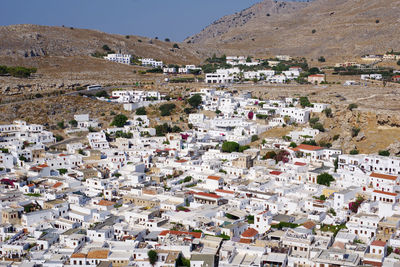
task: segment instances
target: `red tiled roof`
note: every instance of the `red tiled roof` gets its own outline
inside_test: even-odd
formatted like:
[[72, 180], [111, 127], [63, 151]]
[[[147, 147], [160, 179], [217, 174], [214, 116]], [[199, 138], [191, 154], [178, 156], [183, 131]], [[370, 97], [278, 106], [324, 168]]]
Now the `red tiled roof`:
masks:
[[217, 198], [222, 198], [216, 194], [202, 192], [198, 192], [194, 194], [196, 195], [208, 197], [215, 198], [219, 199]]
[[370, 244], [373, 246], [377, 246], [384, 247], [386, 244], [386, 242], [379, 240], [375, 240]]
[[41, 168], [49, 167], [47, 164], [43, 164], [41, 165], [37, 166]]
[[272, 171], [268, 174], [277, 175], [279, 175], [283, 173], [279, 171]]
[[51, 187], [56, 188], [60, 186], [64, 184], [62, 182], [58, 182], [56, 183]]
[[308, 165], [306, 163], [300, 162], [295, 162], [294, 165], [299, 166], [303, 166]]
[[181, 160], [177, 160], [174, 162], [180, 163], [184, 163], [188, 161], [183, 159], [182, 159]]
[[312, 229], [317, 225], [315, 223], [311, 221], [308, 221], [304, 223], [303, 222], [303, 226], [308, 229]]
[[215, 191], [217, 192], [230, 194], [234, 194], [234, 191], [227, 190], [221, 189], [216, 189]]
[[377, 173], [371, 173], [370, 176], [371, 177], [385, 179], [389, 180], [393, 180], [393, 181], [397, 179], [397, 176], [383, 174]]
[[239, 240], [239, 244], [240, 243], [250, 244], [251, 243], [251, 239], [246, 239], [242, 238]]
[[207, 179], [215, 180], [219, 181], [217, 180], [220, 180], [221, 177], [217, 176], [208, 176]]
[[395, 193], [387, 192], [376, 190], [375, 190], [372, 192], [376, 193], [388, 195], [392, 196], [396, 196], [399, 194]]
[[323, 74], [316, 74], [312, 75], [307, 76], [309, 77], [325, 77], [325, 75]]
[[59, 155], [59, 156], [64, 157], [68, 155], [62, 153], [60, 154]]
[[295, 148], [302, 150], [308, 150], [313, 151], [323, 149], [322, 147], [310, 145], [305, 144], [301, 144], [299, 145]]
[[258, 233], [258, 231], [253, 228], [249, 228], [242, 233], [242, 237], [247, 238], [256, 236]]
[[72, 254], [70, 258], [86, 258], [86, 254], [82, 253], [76, 253]]
[[90, 259], [106, 259], [108, 258], [109, 250], [94, 250], [89, 252], [88, 251], [87, 258]]
[[31, 187], [36, 186], [33, 184], [29, 184], [26, 186]]
[[116, 202], [110, 201], [108, 201], [103, 199], [99, 201], [98, 205], [103, 206], [112, 206], [116, 204]]
[[200, 238], [202, 237], [202, 233], [200, 232], [192, 232], [180, 231], [168, 230], [164, 230], [158, 235], [161, 236], [166, 236], [167, 234], [176, 235], [190, 235], [195, 238]]

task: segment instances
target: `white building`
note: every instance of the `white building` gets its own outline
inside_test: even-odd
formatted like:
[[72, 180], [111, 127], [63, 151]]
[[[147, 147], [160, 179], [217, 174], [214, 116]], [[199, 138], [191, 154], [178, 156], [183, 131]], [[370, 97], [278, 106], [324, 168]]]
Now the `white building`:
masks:
[[118, 63], [127, 64], [129, 65], [131, 62], [131, 60], [132, 56], [128, 54], [108, 54], [108, 55], [103, 58], [105, 59], [114, 62]]
[[139, 61], [141, 61], [143, 66], [149, 66], [155, 68], [161, 68], [163, 66], [163, 62], [162, 61], [158, 61], [151, 58], [142, 58], [144, 59], [139, 59]]

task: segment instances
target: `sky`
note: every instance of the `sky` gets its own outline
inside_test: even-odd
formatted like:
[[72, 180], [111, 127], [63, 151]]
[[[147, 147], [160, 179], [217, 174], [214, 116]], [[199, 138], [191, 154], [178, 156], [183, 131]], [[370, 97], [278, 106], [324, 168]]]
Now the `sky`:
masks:
[[162, 39], [169, 38], [174, 41], [182, 41], [187, 37], [199, 32], [205, 27], [225, 15], [231, 14], [251, 6], [261, 0], [107, 0], [1, 0], [2, 4], [0, 10], [0, 25], [23, 24], [34, 24], [56, 26], [64, 25], [70, 27], [100, 30], [109, 33], [128, 35], [137, 35]]

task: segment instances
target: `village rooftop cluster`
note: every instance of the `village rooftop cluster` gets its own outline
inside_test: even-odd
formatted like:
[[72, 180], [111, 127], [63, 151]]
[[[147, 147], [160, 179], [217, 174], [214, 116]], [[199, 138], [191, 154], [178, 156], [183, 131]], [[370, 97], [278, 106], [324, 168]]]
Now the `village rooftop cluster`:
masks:
[[[331, 116], [329, 104], [310, 103], [307, 98], [257, 99], [248, 92], [234, 92], [205, 88], [191, 94], [189, 100], [195, 111], [188, 115], [188, 130], [167, 124], [150, 127], [152, 120], [145, 114], [146, 108], [131, 105], [145, 100], [164, 101], [158, 92], [115, 90], [112, 95], [115, 101], [129, 105], [131, 110], [137, 111], [127, 118], [118, 114], [110, 126], [102, 127], [98, 121], [87, 114], [76, 114], [70, 125], [63, 130], [65, 134], [85, 132], [86, 140], [66, 142], [41, 126], [19, 121], [9, 125], [0, 125], [0, 162], [1, 202], [0, 255], [3, 262], [21, 262], [22, 266], [136, 266], [141, 267], [160, 266], [237, 266], [398, 266], [400, 259], [400, 158], [379, 155], [343, 154], [341, 150], [330, 145], [318, 146], [311, 141], [322, 130], [311, 114], [326, 114]], [[276, 127], [287, 127], [295, 124], [302, 130], [294, 130], [281, 138], [263, 138], [263, 133]], [[65, 150], [54, 149], [64, 142]], [[217, 116], [210, 117], [203, 112], [212, 112]]]
[[[205, 82], [206, 84], [221, 85], [226, 85], [234, 83], [252, 82], [256, 83], [281, 84], [293, 83], [324, 84], [333, 83], [327, 81], [326, 69], [334, 72], [332, 74], [339, 75], [358, 76], [360, 80], [347, 80], [342, 83], [346, 86], [359, 85], [366, 85], [370, 82], [400, 82], [400, 70], [375, 66], [382, 62], [386, 62], [397, 61], [400, 65], [400, 52], [389, 51], [383, 55], [365, 55], [360, 58], [361, 63], [354, 61], [339, 62], [332, 66], [327, 66], [320, 68], [315, 67], [311, 68], [308, 65], [306, 60], [302, 58], [294, 58], [288, 55], [280, 55], [267, 59], [258, 59], [248, 56], [224, 56], [219, 57], [215, 56], [208, 58], [204, 64], [200, 66], [193, 65], [186, 65], [166, 64], [161, 61], [150, 58], [135, 58], [131, 55], [125, 54], [109, 54], [103, 58], [113, 62], [125, 64], [135, 64], [150, 68], [145, 71], [141, 71], [141, 73], [162, 73], [166, 75], [165, 82]], [[322, 56], [317, 59], [322, 63], [327, 60]], [[187, 76], [193, 74], [195, 78]]]

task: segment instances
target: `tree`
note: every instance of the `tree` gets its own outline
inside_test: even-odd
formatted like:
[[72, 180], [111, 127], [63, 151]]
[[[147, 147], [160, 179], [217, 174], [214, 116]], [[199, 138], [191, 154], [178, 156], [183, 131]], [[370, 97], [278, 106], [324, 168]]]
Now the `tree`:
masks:
[[97, 98], [98, 97], [102, 97], [107, 98], [109, 97], [108, 93], [104, 90], [100, 91], [95, 94]]
[[64, 137], [60, 135], [55, 135], [56, 141], [59, 142], [65, 139], [64, 138]]
[[398, 64], [400, 67], [400, 60], [398, 60], [397, 62], [397, 66]]
[[65, 126], [64, 121], [61, 121], [57, 123], [57, 126], [61, 129], [65, 129]]
[[78, 123], [75, 119], [71, 120], [70, 119], [69, 124], [73, 127], [77, 127]]
[[322, 56], [321, 55], [318, 59], [319, 62], [324, 62], [327, 60]]
[[351, 136], [354, 137], [358, 136], [359, 133], [361, 129], [357, 127], [353, 127], [351, 130]]
[[323, 111], [326, 116], [326, 117], [331, 118], [332, 116], [332, 112], [331, 108], [327, 108]]
[[222, 151], [225, 152], [230, 153], [234, 152], [238, 152], [239, 150], [240, 145], [238, 143], [234, 142], [231, 142], [227, 141], [223, 143], [222, 147]]
[[107, 44], [106, 44], [102, 46], [102, 49], [107, 52], [110, 52], [111, 50]]
[[336, 174], [338, 167], [338, 157], [337, 157], [334, 162], [334, 171]]
[[317, 176], [317, 183], [321, 185], [324, 185], [329, 187], [331, 182], [335, 181], [335, 180], [332, 175], [331, 175], [327, 173], [323, 173]]
[[316, 33], [316, 30], [314, 28], [312, 31], [312, 34]]
[[253, 135], [251, 138], [251, 142], [255, 142], [255, 141], [259, 140], [259, 139], [258, 135]]
[[252, 60], [251, 56], [248, 56], [246, 60], [247, 64], [248, 63], [252, 62]]
[[175, 126], [172, 127], [172, 132], [177, 133], [178, 133], [182, 132], [181, 128], [175, 125]]
[[141, 107], [137, 109], [136, 110], [136, 115], [147, 115], [147, 113], [145, 107]]
[[202, 99], [201, 95], [197, 94], [194, 95], [188, 99], [188, 103], [194, 108], [196, 108], [202, 103]]
[[296, 146], [298, 145], [294, 142], [291, 142], [289, 146], [289, 147], [294, 148], [298, 147]]
[[354, 109], [358, 107], [359, 106], [355, 103], [351, 103], [350, 105], [349, 103], [348, 110], [352, 111]]
[[111, 124], [111, 126], [122, 127], [125, 125], [128, 119], [125, 115], [121, 114], [119, 114], [115, 116]]
[[171, 112], [174, 108], [175, 110], [176, 105], [174, 104], [164, 104], [160, 106], [159, 109], [161, 113], [161, 116], [170, 116], [171, 114]]
[[308, 73], [312, 75], [315, 74], [320, 73], [320, 69], [316, 67], [311, 67], [313, 68], [310, 68], [308, 72], [310, 72]]
[[287, 115], [285, 115], [284, 118], [284, 122], [287, 124], [289, 124], [290, 120], [291, 122], [291, 117]]
[[318, 122], [319, 123], [315, 123], [312, 127], [314, 129], [316, 129], [320, 131], [320, 132], [324, 132], [325, 130], [322, 124]]
[[154, 250], [149, 250], [148, 253], [149, 261], [152, 266], [154, 266], [158, 259], [158, 253]]
[[173, 48], [180, 49], [179, 45], [175, 43], [174, 45], [173, 43]]
[[270, 151], [268, 152], [267, 152], [263, 158], [266, 159], [271, 159], [275, 158], [277, 154], [276, 153], [275, 151]]
[[381, 156], [390, 156], [390, 152], [387, 150], [381, 150], [381, 152], [380, 150], [378, 154]]
[[319, 120], [319, 117], [313, 117], [309, 119], [309, 123], [311, 127], [312, 126], [316, 124]]
[[308, 97], [300, 97], [300, 104], [303, 108], [308, 107], [312, 106], [311, 105], [310, 101], [309, 101]]
[[355, 155], [359, 154], [359, 151], [356, 149], [351, 150], [350, 153], [349, 151], [350, 155]]
[[164, 42], [165, 41], [166, 42], [170, 42], [170, 39], [169, 38], [165, 38]]

